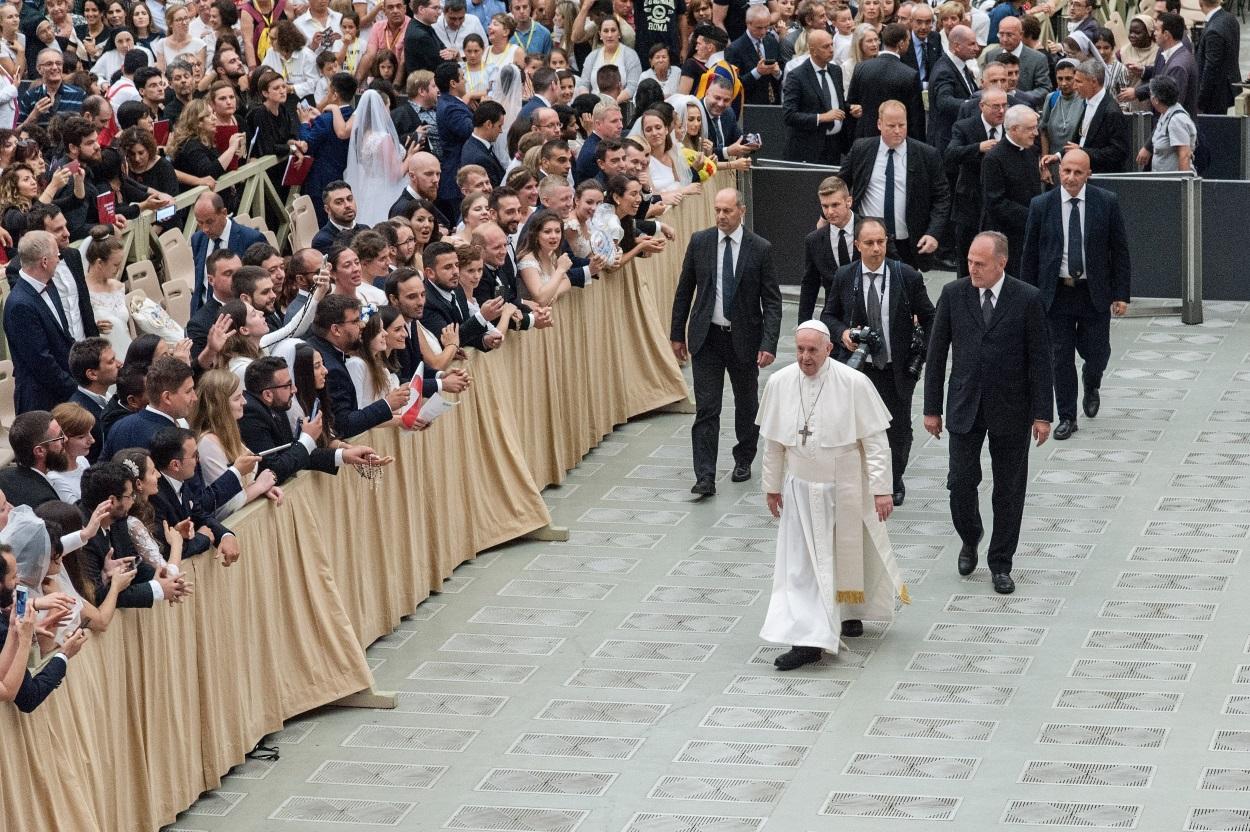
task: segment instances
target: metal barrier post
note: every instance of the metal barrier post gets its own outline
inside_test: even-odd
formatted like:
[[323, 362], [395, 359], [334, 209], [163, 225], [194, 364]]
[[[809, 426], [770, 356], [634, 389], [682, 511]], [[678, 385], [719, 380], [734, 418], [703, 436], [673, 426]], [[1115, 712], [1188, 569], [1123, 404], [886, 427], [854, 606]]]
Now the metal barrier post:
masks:
[[1182, 206], [1182, 245], [1183, 261], [1181, 311], [1181, 322], [1188, 325], [1200, 324], [1203, 320], [1202, 297], [1202, 180], [1198, 176], [1185, 179]]

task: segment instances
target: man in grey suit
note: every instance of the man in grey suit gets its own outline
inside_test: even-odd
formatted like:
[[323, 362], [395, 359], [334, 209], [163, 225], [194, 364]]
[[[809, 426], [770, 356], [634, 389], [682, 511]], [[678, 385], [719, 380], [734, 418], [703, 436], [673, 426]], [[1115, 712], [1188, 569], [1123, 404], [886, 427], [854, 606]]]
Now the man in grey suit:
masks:
[[771, 364], [775, 358], [782, 308], [770, 242], [744, 228], [745, 200], [741, 193], [728, 187], [715, 195], [716, 228], [696, 232], [689, 241], [674, 298], [670, 336], [672, 349], [680, 362], [692, 357], [696, 417], [691, 430], [696, 483], [691, 492], [702, 497], [714, 495], [719, 427], [725, 373], [729, 374], [734, 396], [736, 438], [732, 480], [739, 483], [749, 479], [760, 432], [755, 422], [758, 405], [758, 370]]
[[999, 44], [988, 46], [981, 56], [982, 65], [987, 65], [1000, 51], [1014, 55], [1018, 58], [1020, 70], [1017, 91], [1035, 97], [1040, 101], [1053, 89], [1047, 58], [1042, 53], [1023, 44], [1022, 25], [1020, 18], [1008, 16], [999, 23], [998, 34]]
[[1118, 99], [1121, 103], [1149, 100], [1149, 81], [1157, 75], [1168, 75], [1176, 81], [1179, 91], [1179, 101], [1191, 117], [1196, 117], [1198, 110], [1199, 81], [1197, 64], [1191, 49], [1183, 43], [1186, 28], [1184, 19], [1180, 14], [1166, 13], [1158, 17], [1155, 24], [1155, 37], [1158, 49], [1154, 65], [1144, 70], [1141, 83], [1134, 88], [1127, 88], [1119, 94]]
[[1240, 26], [1236, 16], [1223, 9], [1220, 0], [1199, 0], [1200, 7], [1206, 17], [1204, 30], [1197, 47], [1196, 61], [1199, 73], [1198, 109], [1200, 113], [1224, 115], [1232, 105], [1235, 97], [1235, 91], [1232, 85], [1240, 81], [1239, 64]]

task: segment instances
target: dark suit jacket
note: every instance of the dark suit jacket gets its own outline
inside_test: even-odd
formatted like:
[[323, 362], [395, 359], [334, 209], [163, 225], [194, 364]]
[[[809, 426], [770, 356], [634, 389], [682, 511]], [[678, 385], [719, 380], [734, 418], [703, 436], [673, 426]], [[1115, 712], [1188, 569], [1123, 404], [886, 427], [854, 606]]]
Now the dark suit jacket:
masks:
[[443, 60], [439, 54], [443, 46], [434, 29], [430, 26], [412, 18], [405, 32], [404, 39], [404, 74], [406, 75], [416, 70], [423, 69], [433, 72]]
[[554, 108], [554, 104], [547, 102], [537, 94], [530, 97], [522, 106], [520, 112], [521, 117], [531, 118], [534, 111], [540, 108]]
[[[115, 521], [106, 529], [102, 529], [83, 546], [81, 557], [84, 568], [84, 577], [95, 586], [97, 598], [104, 598], [108, 591], [107, 584], [103, 582], [102, 576], [105, 559], [111, 550], [115, 559], [136, 556], [136, 551], [124, 521]], [[136, 575], [130, 586], [118, 593], [117, 608], [151, 608], [155, 602], [150, 582], [155, 578], [155, 570], [149, 563], [139, 558], [136, 562]], [[77, 505], [86, 522], [94, 508], [84, 506], [80, 501]]]
[[[83, 323], [85, 337], [95, 337], [100, 335], [91, 304], [89, 290], [86, 285], [82, 254], [75, 250], [67, 256], [67, 249], [62, 249], [61, 254], [61, 261], [71, 273], [77, 288], [77, 299], [78, 311]], [[15, 256], [5, 268], [10, 290], [14, 287], [19, 277], [20, 262]]]
[[104, 431], [101, 419], [105, 408], [101, 406], [93, 399], [78, 390], [71, 396], [70, 401], [83, 407], [96, 419], [91, 431], [94, 441], [87, 454], [88, 463], [94, 464], [99, 458], [100, 452], [103, 446], [104, 436]]
[[981, 230], [999, 231], [1007, 236], [1009, 245], [1008, 269], [1018, 266], [1024, 242], [1025, 227], [1030, 201], [1041, 192], [1039, 165], [1039, 151], [1033, 146], [1022, 150], [1004, 138], [986, 154], [982, 165], [983, 211]]
[[[823, 288], [827, 302], [835, 274], [841, 266], [836, 260], [830, 227], [826, 226], [817, 229], [806, 236], [804, 245], [805, 257], [805, 269], [801, 285], [797, 319], [801, 322], [813, 319], [818, 292]], [[859, 259], [859, 252], [854, 246], [852, 222], [852, 233], [848, 233], [847, 248], [852, 262]]]
[[522, 321], [509, 324], [512, 329], [529, 329], [532, 325], [533, 318], [521, 298], [519, 281], [512, 258], [506, 258], [504, 262], [498, 269], [488, 266], [484, 268], [483, 276], [475, 290], [475, 299], [479, 305], [496, 296], [501, 297], [522, 312]]
[[13, 464], [0, 469], [0, 488], [11, 505], [27, 505], [34, 508], [47, 502], [61, 499], [55, 489], [42, 473], [19, 464]]
[[1025, 431], [1034, 420], [1053, 421], [1053, 374], [1050, 341], [1044, 306], [1039, 292], [1028, 284], [1006, 275], [989, 325], [985, 325], [979, 292], [968, 277], [947, 283], [940, 294], [929, 342], [928, 362], [925, 370], [924, 415], [943, 415], [942, 395], [948, 356], [953, 352], [948, 393], [945, 406], [946, 426], [953, 433], [969, 433], [979, 412], [991, 433]]
[[923, 75], [923, 81], [927, 81], [933, 68], [943, 53], [940, 36], [935, 27], [930, 33], [926, 41], [921, 44], [921, 50], [924, 57], [924, 72], [920, 73], [920, 62], [917, 57], [916, 51], [917, 39], [913, 33], [910, 37], [907, 51], [902, 56], [902, 62], [918, 72], [917, 83], [922, 83], [921, 75]]
[[1220, 7], [1205, 26], [1197, 47], [1196, 62], [1199, 75], [1199, 89], [1197, 99], [1198, 112], [1223, 115], [1234, 102], [1236, 92], [1231, 85], [1240, 82], [1239, 61], [1240, 30], [1238, 17]]
[[452, 292], [452, 302], [447, 302], [440, 289], [427, 278], [425, 282], [426, 300], [421, 323], [437, 337], [447, 325], [454, 323], [460, 325], [460, 340], [462, 346], [483, 349], [482, 339], [488, 330], [475, 317], [471, 316], [463, 290], [458, 287]]
[[[705, 121], [708, 125], [708, 136], [713, 141], [716, 158], [722, 162], [728, 158], [724, 151], [725, 147], [734, 144], [741, 138], [742, 134], [736, 115], [732, 108], [727, 108], [719, 118], [712, 117], [705, 109]], [[713, 125], [720, 126], [719, 134]]]
[[[59, 686], [66, 673], [66, 661], [58, 659], [48, 661], [38, 674], [32, 675], [26, 670], [14, 701], [17, 708], [23, 713], [31, 713]], [[8, 614], [6, 610], [0, 619], [0, 649], [6, 643], [8, 635]]]
[[345, 439], [359, 434], [390, 420], [392, 413], [386, 399], [380, 399], [362, 409], [358, 406], [353, 382], [345, 364], [346, 356], [331, 343], [314, 334], [304, 340], [320, 352], [327, 370], [326, 384], [334, 413], [334, 424], [336, 435]]
[[[756, 79], [752, 74], [759, 61], [759, 55], [747, 32], [745, 32], [726, 48], [724, 56], [726, 60], [737, 68], [742, 85], [745, 104], [774, 105], [781, 103], [782, 93], [782, 77], [767, 75]], [[780, 62], [780, 45], [774, 32], [768, 30], [761, 42], [765, 58]]]
[[464, 142], [461, 155], [461, 168], [471, 165], [479, 165], [485, 169], [493, 186], [497, 187], [501, 184], [504, 174], [504, 168], [491, 149], [487, 148], [479, 138], [472, 136]]
[[198, 363], [197, 358], [207, 345], [208, 333], [218, 318], [223, 305], [214, 295], [210, 295], [191, 316], [186, 327], [186, 335], [192, 342], [192, 366], [198, 376], [202, 369]]
[[927, 129], [928, 143], [937, 148], [945, 148], [949, 141], [952, 126], [959, 117], [959, 109], [962, 102], [970, 97], [972, 93], [961, 70], [956, 67], [949, 55], [943, 54], [936, 62], [930, 75], [928, 91], [929, 112]]
[[[1039, 95], [1024, 93], [1017, 90], [1007, 93], [1007, 101], [1008, 107], [1022, 104], [1038, 111], [1045, 100], [1045, 95]], [[980, 114], [980, 103], [982, 90], [978, 90], [972, 96], [961, 103], [959, 111], [959, 121]]]
[[[737, 358], [743, 362], [754, 361], [761, 350], [775, 355], [782, 312], [780, 292], [774, 268], [771, 244], [763, 238], [744, 229], [735, 264], [736, 288], [726, 317], [732, 325], [731, 338]], [[722, 259], [719, 229], [711, 228], [694, 233], [687, 248], [674, 298], [670, 336], [671, 341], [686, 342], [692, 356], [701, 349], [708, 333], [715, 304], [717, 277]]]
[[[208, 526], [218, 544], [229, 530], [213, 517], [213, 509], [208, 509], [201, 504], [195, 481], [199, 476], [198, 471], [194, 479], [182, 483], [182, 492], [188, 497], [189, 507], [185, 505], [164, 476], [159, 477], [158, 492], [148, 499], [154, 510], [156, 524], [167, 522], [171, 527], [189, 517], [197, 531], [191, 539], [184, 542], [183, 556], [188, 557], [204, 553], [213, 546], [209, 538], [197, 530], [202, 526]], [[224, 475], [234, 480], [233, 473]]]
[[1166, 62], [1160, 49], [1153, 66], [1146, 68], [1142, 76], [1142, 83], [1135, 88], [1136, 96], [1139, 101], [1149, 100], [1149, 81], [1158, 75], [1167, 75], [1175, 80], [1179, 88], [1178, 102], [1194, 117], [1198, 114], [1199, 96], [1199, 70], [1193, 52], [1186, 44], [1181, 44]]
[[360, 231], [367, 230], [368, 226], [357, 223], [349, 230], [345, 231], [340, 229], [327, 220], [326, 224], [321, 227], [315, 235], [310, 246], [323, 254], [327, 254], [334, 245], [339, 244], [340, 238], [348, 236]]
[[833, 96], [832, 107], [849, 113], [836, 135], [829, 136], [826, 131], [834, 126], [835, 122], [817, 123], [817, 116], [828, 109], [825, 105], [817, 69], [809, 61], [805, 61], [786, 75], [783, 85], [782, 104], [783, 118], [787, 128], [787, 140], [784, 156], [787, 160], [814, 163], [837, 164], [849, 143], [852, 126], [842, 80], [841, 68], [831, 61], [826, 67]]
[[[194, 291], [191, 301], [191, 310], [193, 314], [211, 295], [211, 288], [205, 284], [205, 269], [210, 241], [208, 237], [203, 231], [198, 230], [192, 234], [190, 242], [195, 266]], [[265, 242], [265, 238], [259, 231], [232, 220], [229, 235], [225, 242], [226, 248], [242, 257], [248, 247], [258, 242]]]
[[[923, 277], [918, 271], [897, 260], [886, 260], [885, 265], [889, 274], [887, 295], [885, 302], [889, 325], [891, 362], [890, 366], [898, 393], [905, 398], [911, 397], [917, 381], [906, 372], [912, 337], [914, 315], [926, 333], [930, 332], [935, 312], [926, 290]], [[841, 344], [842, 333], [849, 327], [864, 325], [868, 321], [864, 291], [863, 264], [861, 260], [838, 269], [820, 318], [829, 328], [840, 361], [844, 361], [851, 355]]]
[[[1112, 301], [1129, 301], [1131, 293], [1131, 261], [1125, 227], [1117, 196], [1112, 192], [1087, 184], [1085, 193], [1084, 242], [1085, 272], [1092, 302], [1100, 313], [1108, 315]], [[1054, 298], [1067, 231], [1063, 223], [1060, 199], [1069, 197], [1063, 188], [1056, 188], [1032, 200], [1028, 211], [1022, 258], [1021, 279], [1038, 287], [1043, 305], [1048, 310]]]
[[[15, 385], [14, 401], [17, 414], [35, 410], [50, 410], [57, 404], [68, 401], [78, 387], [69, 373], [68, 356], [73, 340], [56, 315], [43, 299], [24, 279], [19, 278], [4, 304], [3, 317], [5, 334], [13, 364]], [[55, 286], [47, 291], [56, 292]]]
[[916, 70], [906, 65], [892, 53], [883, 50], [879, 55], [856, 66], [852, 75], [847, 95], [847, 103], [852, 105], [859, 104], [863, 110], [861, 117], [855, 122], [855, 138], [878, 136], [878, 113], [881, 103], [891, 99], [900, 101], [907, 107], [908, 135], [920, 141], [926, 140], [925, 115]]
[[[905, 213], [909, 238], [913, 243], [926, 234], [942, 242], [945, 232], [950, 200], [949, 187], [938, 151], [923, 142], [908, 138], [906, 142], [907, 150], [906, 177], [907, 199]], [[867, 194], [881, 138], [877, 137], [856, 140], [839, 174], [846, 180], [855, 206], [861, 206]]]
[[441, 173], [438, 194], [440, 200], [458, 203], [460, 199], [460, 191], [456, 181], [456, 175], [461, 165], [461, 155], [463, 146], [473, 130], [473, 119], [472, 112], [464, 102], [449, 94], [440, 94], [438, 98], [436, 123], [442, 148], [441, 165]]
[[[1099, 103], [1097, 111], [1090, 123], [1082, 148], [1090, 155], [1092, 173], [1114, 173], [1123, 172], [1130, 159], [1129, 144], [1129, 122], [1112, 96], [1105, 94]], [[1082, 122], [1078, 120], [1077, 127], [1078, 134]]]
[[[99, 422], [106, 440], [113, 426], [119, 421], [133, 412], [120, 402], [119, 397], [115, 394], [109, 400], [100, 417]], [[103, 446], [101, 446], [101, 457], [103, 454]]]
[[951, 219], [961, 227], [979, 229], [982, 211], [981, 179], [984, 156], [980, 149], [980, 143], [988, 138], [980, 113], [973, 116], [955, 122], [952, 128], [950, 141], [944, 152], [944, 163], [949, 181], [953, 181], [955, 185], [951, 205]]
[[317, 448], [310, 453], [300, 442], [296, 441], [285, 413], [274, 412], [249, 392], [244, 392], [245, 402], [244, 414], [239, 424], [242, 439], [246, 447], [256, 454], [289, 443], [289, 448], [262, 457], [257, 470], [273, 470], [280, 485], [301, 470], [309, 469], [336, 475], [338, 470], [335, 460], [335, 451], [328, 448]]

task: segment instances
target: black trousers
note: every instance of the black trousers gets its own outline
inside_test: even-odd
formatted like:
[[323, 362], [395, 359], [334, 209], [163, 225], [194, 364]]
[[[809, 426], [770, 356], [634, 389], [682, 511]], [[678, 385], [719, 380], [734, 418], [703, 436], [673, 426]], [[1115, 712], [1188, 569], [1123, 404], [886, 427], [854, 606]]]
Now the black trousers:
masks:
[[758, 368], [755, 354], [745, 361], [736, 355], [729, 332], [713, 323], [702, 346], [692, 357], [692, 365], [696, 413], [692, 431], [693, 456], [696, 479], [715, 477], [725, 374], [728, 373], [734, 397], [736, 444], [733, 449], [735, 464], [750, 465], [756, 456], [759, 429], [755, 422], [758, 406]]
[[952, 520], [956, 531], [963, 543], [973, 546], [981, 539], [984, 529], [980, 513], [978, 487], [983, 477], [979, 454], [988, 434], [993, 481], [992, 504], [994, 519], [987, 560], [991, 573], [1009, 573], [1018, 543], [1027, 487], [1029, 446], [1032, 424], [1026, 421], [1006, 428], [988, 429], [983, 406], [968, 433], [950, 432], [948, 485]]
[[1077, 353], [1083, 359], [1082, 380], [1086, 390], [1096, 390], [1100, 388], [1102, 377], [1110, 359], [1110, 311], [1097, 309], [1090, 298], [1087, 281], [1078, 281], [1076, 287], [1068, 287], [1060, 283], [1048, 314], [1048, 321], [1052, 347], [1055, 395], [1059, 419], [1075, 420], [1077, 416], [1077, 382], [1075, 360]]
[[911, 395], [900, 395], [892, 367], [879, 369], [865, 363], [863, 370], [884, 402], [891, 415], [891, 420], [887, 433], [892, 458], [893, 488], [895, 492], [900, 491], [913, 442], [913, 430], [911, 420]]
[[915, 240], [910, 238], [891, 241], [897, 258], [906, 264], [918, 270], [922, 270], [919, 264], [920, 257], [917, 252], [915, 246]]

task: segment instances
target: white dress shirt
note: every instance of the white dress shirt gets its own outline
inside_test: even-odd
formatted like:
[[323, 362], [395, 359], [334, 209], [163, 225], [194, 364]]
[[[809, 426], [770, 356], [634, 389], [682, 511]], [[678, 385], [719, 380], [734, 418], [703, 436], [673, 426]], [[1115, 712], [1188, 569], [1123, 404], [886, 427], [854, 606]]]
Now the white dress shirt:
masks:
[[[898, 241], [910, 238], [906, 222], [907, 141], [903, 141], [895, 148], [894, 181], [895, 236]], [[884, 215], [885, 176], [889, 147], [884, 140], [879, 140], [877, 155], [869, 182], [861, 213], [864, 216], [880, 217]]]
[[974, 92], [979, 88], [974, 85], [969, 85], [967, 78], [964, 73], [965, 68], [972, 73], [974, 77], [977, 77], [977, 68], [975, 65], [975, 61], [967, 62], [959, 58], [946, 47], [945, 53], [956, 67], [960, 79], [964, 82], [970, 93]]
[[[830, 96], [831, 108], [846, 111], [843, 99], [843, 92], [837, 82], [829, 71], [834, 64], [831, 62], [821, 67], [812, 62], [812, 67], [816, 73], [818, 86], [825, 86], [820, 73], [824, 72], [827, 79], [827, 90]], [[845, 119], [832, 121], [825, 126], [825, 135], [834, 135], [840, 132], [844, 125]]]
[[[1059, 188], [1061, 200], [1061, 219], [1062, 225], [1061, 234], [1063, 241], [1063, 251], [1060, 262], [1059, 277], [1064, 278], [1069, 278], [1068, 265], [1068, 259], [1069, 237], [1068, 232], [1072, 207], [1071, 202], [1073, 198], [1066, 189]], [[1086, 262], [1084, 244], [1088, 219], [1087, 214], [1086, 188], [1083, 186], [1076, 196], [1079, 204], [1080, 222], [1082, 233], [1082, 262]]]
[[866, 311], [870, 287], [875, 283], [879, 295], [881, 308], [881, 335], [884, 342], [885, 360], [887, 364], [891, 361], [889, 309], [888, 295], [890, 280], [890, 271], [884, 261], [876, 272], [872, 272], [866, 264], [862, 266], [862, 274], [863, 280], [861, 289]]
[[715, 264], [716, 274], [716, 286], [715, 300], [711, 322], [723, 327], [731, 324], [726, 314], [723, 303], [724, 292], [723, 285], [723, 273], [722, 269], [726, 239], [731, 241], [732, 257], [735, 274], [738, 270], [739, 260], [741, 253], [741, 245], [743, 237], [743, 227], [741, 223], [731, 234], [718, 233], [717, 237], [716, 260]]
[[[342, 35], [341, 23], [342, 15], [332, 9], [327, 9], [327, 22], [323, 25], [312, 17], [311, 11], [307, 11], [294, 20], [294, 25], [304, 34], [310, 48], [314, 35], [328, 28], [337, 34]], [[325, 51], [332, 47], [323, 41], [318, 51]]]
[[[61, 300], [69, 327], [69, 332], [75, 341], [82, 340], [86, 337], [85, 326], [79, 305], [79, 294], [77, 282], [63, 259], [57, 265], [52, 278], [52, 283], [55, 287]], [[77, 249], [71, 247], [64, 252], [63, 256], [81, 257]]]
[[[852, 211], [846, 224], [842, 226], [829, 225], [831, 247], [835, 263], [840, 267], [846, 265], [854, 259], [854, 236], [855, 216]], [[838, 260], [838, 245], [841, 232], [845, 232], [847, 253], [849, 259], [846, 263]]]
[[[1004, 282], [1006, 274], [1005, 271], [991, 287], [988, 287], [992, 297], [992, 306], [996, 309]], [[978, 307], [983, 303], [985, 289], [977, 289], [978, 295]]]
[[1106, 92], [1104, 87], [1100, 87], [1093, 97], [1087, 100], [1085, 106], [1081, 123], [1078, 134], [1079, 138], [1079, 145], [1083, 147], [1085, 142], [1090, 125]]

